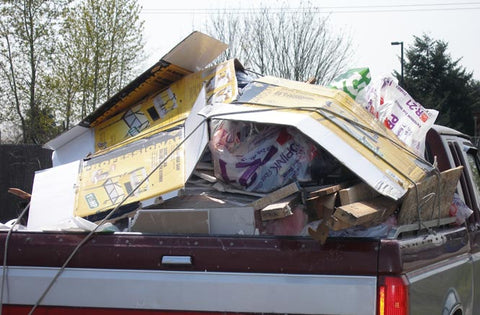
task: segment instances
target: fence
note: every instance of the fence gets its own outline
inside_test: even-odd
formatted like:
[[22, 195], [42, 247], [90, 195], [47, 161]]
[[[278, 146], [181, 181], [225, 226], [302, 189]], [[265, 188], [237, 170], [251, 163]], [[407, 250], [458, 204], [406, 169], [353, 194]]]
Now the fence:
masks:
[[19, 188], [31, 194], [35, 171], [51, 167], [52, 165], [51, 158], [52, 150], [43, 149], [40, 145], [17, 145], [7, 144], [5, 145], [0, 145], [0, 163], [1, 167], [0, 174], [0, 222], [3, 223], [18, 216], [28, 202], [8, 193], [8, 188]]

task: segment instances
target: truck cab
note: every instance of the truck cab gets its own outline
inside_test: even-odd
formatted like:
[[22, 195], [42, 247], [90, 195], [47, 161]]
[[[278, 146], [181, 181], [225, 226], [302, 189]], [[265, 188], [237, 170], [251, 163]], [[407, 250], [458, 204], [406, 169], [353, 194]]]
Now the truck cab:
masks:
[[[455, 130], [447, 127], [436, 125], [428, 132], [426, 142], [426, 158], [433, 163], [435, 160], [440, 171], [462, 165], [464, 168], [457, 187], [457, 193], [469, 208], [474, 211], [465, 224], [465, 226], [468, 231], [468, 240], [470, 249], [468, 255], [462, 259], [456, 256], [457, 264], [465, 266], [459, 268], [463, 270], [452, 277], [459, 279], [463, 279], [463, 294], [461, 294], [453, 288], [449, 288], [446, 294], [445, 299], [444, 314], [475, 314], [480, 311], [480, 296], [475, 288], [478, 288], [480, 284], [480, 275], [479, 250], [480, 240], [479, 227], [480, 211], [479, 207], [480, 203], [480, 175], [479, 171], [480, 167], [480, 163], [478, 155], [478, 148], [471, 143], [470, 137]], [[472, 308], [470, 309], [469, 304], [470, 294], [472, 298]]]

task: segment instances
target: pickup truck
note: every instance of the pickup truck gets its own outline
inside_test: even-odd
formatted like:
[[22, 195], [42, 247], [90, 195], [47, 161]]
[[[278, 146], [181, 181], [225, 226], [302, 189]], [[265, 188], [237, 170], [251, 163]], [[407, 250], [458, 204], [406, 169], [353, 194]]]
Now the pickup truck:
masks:
[[[477, 289], [480, 283], [480, 233], [478, 229], [480, 221], [480, 177], [477, 150], [467, 136], [447, 127], [435, 126], [426, 135], [426, 157], [442, 171], [461, 165], [464, 167], [457, 189], [459, 195], [473, 212], [465, 224], [458, 225], [436, 221], [399, 226], [391, 231], [388, 237], [329, 237], [323, 245], [309, 237], [290, 236], [242, 235], [163, 235], [131, 232], [97, 233], [85, 240], [86, 233], [41, 232], [17, 230], [10, 235], [5, 231], [0, 233], [0, 249], [3, 259], [2, 314], [146, 314], [205, 314], [228, 313], [311, 314], [440, 314], [456, 315], [480, 313], [480, 296]], [[82, 242], [74, 257], [68, 258]]]

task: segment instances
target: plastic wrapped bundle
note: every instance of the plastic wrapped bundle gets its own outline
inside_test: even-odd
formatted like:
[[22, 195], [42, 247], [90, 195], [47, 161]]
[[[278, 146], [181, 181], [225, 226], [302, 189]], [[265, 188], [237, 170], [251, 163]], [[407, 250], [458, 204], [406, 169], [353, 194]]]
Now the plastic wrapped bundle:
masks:
[[213, 137], [209, 144], [214, 166], [215, 176], [226, 183], [243, 190], [259, 192], [270, 192], [294, 181], [307, 181], [311, 180], [310, 171], [311, 162], [317, 153], [315, 146], [308, 139], [295, 129], [281, 126], [271, 126], [224, 120], [217, 123], [212, 133]]

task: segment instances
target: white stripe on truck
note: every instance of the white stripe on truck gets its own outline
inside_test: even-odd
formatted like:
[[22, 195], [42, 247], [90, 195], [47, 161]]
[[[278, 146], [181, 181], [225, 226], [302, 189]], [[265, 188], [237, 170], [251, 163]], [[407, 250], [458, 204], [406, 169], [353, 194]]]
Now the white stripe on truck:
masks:
[[[365, 276], [346, 276], [246, 273], [137, 270], [98, 269], [68, 268], [62, 274], [43, 301], [42, 305], [119, 308], [128, 309], [148, 309], [234, 312], [326, 314], [375, 314], [376, 294], [376, 278]], [[33, 305], [41, 295], [59, 268], [31, 267], [8, 267], [7, 280], [4, 295], [4, 304], [12, 304]]]

